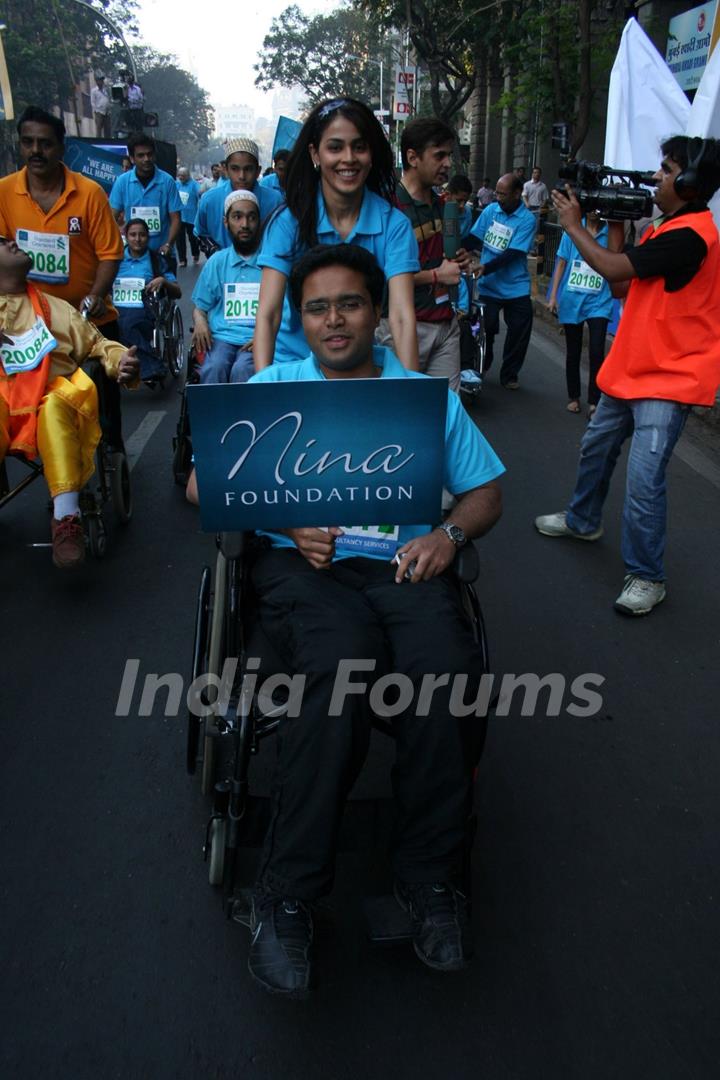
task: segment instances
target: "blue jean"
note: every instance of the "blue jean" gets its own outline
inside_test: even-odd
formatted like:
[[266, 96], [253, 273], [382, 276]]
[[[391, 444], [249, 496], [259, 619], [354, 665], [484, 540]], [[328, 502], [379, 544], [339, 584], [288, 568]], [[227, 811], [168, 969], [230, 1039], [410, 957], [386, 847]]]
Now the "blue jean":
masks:
[[126, 347], [136, 346], [141, 368], [140, 373], [142, 379], [149, 379], [166, 373], [166, 367], [155, 351], [152, 346], [154, 326], [154, 320], [152, 314], [146, 306], [142, 308], [119, 308], [119, 321], [121, 340]]
[[199, 380], [201, 384], [220, 383], [245, 383], [255, 371], [251, 352], [242, 345], [237, 345], [214, 338], [212, 347], [206, 354], [203, 362], [199, 369]]
[[602, 509], [609, 487], [610, 480], [624, 440], [631, 437], [627, 469], [625, 498], [622, 525], [622, 555], [628, 573], [650, 581], [664, 581], [663, 557], [666, 531], [666, 466], [686, 421], [690, 406], [666, 400], [650, 399], [623, 400], [603, 394], [582, 441], [577, 481], [567, 512], [567, 525], [577, 533], [589, 533], [600, 527]]

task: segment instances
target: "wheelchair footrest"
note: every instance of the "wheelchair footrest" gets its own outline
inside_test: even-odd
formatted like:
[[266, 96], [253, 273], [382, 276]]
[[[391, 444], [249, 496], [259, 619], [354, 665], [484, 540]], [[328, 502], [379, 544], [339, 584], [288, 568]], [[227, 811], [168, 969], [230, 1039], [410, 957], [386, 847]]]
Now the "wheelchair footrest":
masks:
[[389, 945], [404, 944], [412, 941], [412, 930], [409, 915], [402, 909], [393, 895], [367, 897], [364, 902], [364, 912], [367, 935], [372, 943], [378, 945]]
[[249, 928], [252, 902], [252, 890], [249, 888], [236, 889], [231, 900], [231, 917], [233, 921], [245, 926]]

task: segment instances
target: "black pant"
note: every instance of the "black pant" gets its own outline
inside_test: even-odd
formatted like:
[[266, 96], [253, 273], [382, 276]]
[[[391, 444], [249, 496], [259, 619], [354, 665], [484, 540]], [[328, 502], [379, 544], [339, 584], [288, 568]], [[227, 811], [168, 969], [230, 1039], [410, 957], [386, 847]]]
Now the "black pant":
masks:
[[[588, 318], [587, 322], [589, 333], [589, 358], [588, 403], [596, 406], [600, 398], [600, 392], [596, 383], [596, 377], [605, 357], [605, 344], [608, 322], [606, 318]], [[583, 339], [583, 323], [563, 324], [566, 340], [566, 375], [568, 396], [570, 400], [580, 400], [581, 394], [580, 367]]]
[[186, 222], [182, 222], [180, 231], [177, 237], [177, 245], [180, 263], [187, 263], [187, 247], [186, 238], [189, 239], [192, 256], [196, 260], [199, 256], [199, 245], [198, 240], [194, 233], [194, 223]]
[[[350, 682], [372, 685], [383, 672], [405, 673], [414, 685], [413, 704], [393, 721], [397, 735], [396, 758], [392, 774], [397, 820], [393, 864], [398, 878], [415, 883], [448, 880], [455, 865], [470, 804], [472, 771], [482, 751], [486, 728], [485, 717], [453, 718], [448, 711], [454, 674], [468, 675], [464, 701], [476, 700], [483, 661], [462, 612], [456, 582], [446, 575], [418, 585], [395, 584], [393, 567], [385, 561], [357, 557], [337, 562], [328, 570], [316, 571], [295, 549], [264, 551], [252, 568], [252, 581], [258, 597], [260, 623], [286, 665], [285, 672], [306, 675], [300, 716], [281, 719], [270, 824], [259, 871], [260, 889], [312, 901], [332, 888], [336, 843], [343, 806], [367, 754], [372, 721], [363, 695], [343, 694], [335, 716], [329, 714], [340, 661], [375, 660], [376, 670], [352, 673]], [[450, 685], [436, 689], [426, 717], [414, 713], [423, 674], [450, 674]]]
[[492, 364], [494, 339], [499, 331], [499, 318], [501, 309], [507, 330], [504, 346], [500, 380], [502, 384], [516, 379], [524, 363], [531, 336], [533, 317], [532, 303], [529, 296], [525, 296], [501, 300], [485, 296], [479, 296], [477, 300], [484, 305], [485, 311], [484, 319], [486, 342], [486, 348], [483, 370], [487, 371]]

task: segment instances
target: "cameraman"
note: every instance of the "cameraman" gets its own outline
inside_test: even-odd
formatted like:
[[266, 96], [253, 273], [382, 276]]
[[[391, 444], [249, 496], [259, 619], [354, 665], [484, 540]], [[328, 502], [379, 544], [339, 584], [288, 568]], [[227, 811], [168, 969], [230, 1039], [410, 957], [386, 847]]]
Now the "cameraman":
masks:
[[662, 144], [663, 160], [653, 178], [657, 185], [654, 200], [662, 215], [649, 227], [638, 247], [620, 254], [622, 225], [611, 223], [610, 251], [602, 247], [581, 224], [581, 207], [568, 186], [565, 194], [555, 190], [551, 196], [560, 222], [586, 262], [612, 284], [614, 296], [628, 296], [616, 339], [596, 379], [603, 394], [582, 442], [577, 483], [566, 511], [538, 517], [534, 525], [545, 536], [598, 540], [602, 534], [601, 511], [615, 463], [626, 438], [631, 437], [622, 528], [622, 553], [627, 571], [615, 608], [625, 614], [646, 615], [665, 598], [664, 552], [666, 525], [666, 466], [692, 405], [713, 406], [720, 378], [720, 246], [718, 232], [706, 203], [720, 186], [720, 142], [675, 136]]

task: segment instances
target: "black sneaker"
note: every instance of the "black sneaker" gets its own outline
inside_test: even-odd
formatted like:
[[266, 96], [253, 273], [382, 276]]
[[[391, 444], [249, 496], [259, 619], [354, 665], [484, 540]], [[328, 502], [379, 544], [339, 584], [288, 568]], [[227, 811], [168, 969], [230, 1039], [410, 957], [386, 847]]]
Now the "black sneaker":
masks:
[[311, 968], [311, 947], [313, 939], [313, 923], [309, 908], [300, 900], [275, 896], [254, 896], [252, 906], [250, 926], [252, 936], [248, 964], [250, 975], [271, 993], [279, 993], [298, 998], [305, 997], [310, 990]]
[[460, 970], [466, 966], [472, 955], [465, 898], [450, 883], [412, 884], [397, 881], [395, 885], [395, 897], [400, 905], [411, 917], [414, 949], [419, 958], [428, 966], [436, 970], [445, 971]]

